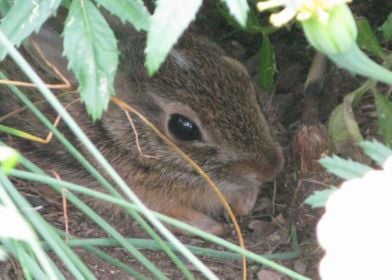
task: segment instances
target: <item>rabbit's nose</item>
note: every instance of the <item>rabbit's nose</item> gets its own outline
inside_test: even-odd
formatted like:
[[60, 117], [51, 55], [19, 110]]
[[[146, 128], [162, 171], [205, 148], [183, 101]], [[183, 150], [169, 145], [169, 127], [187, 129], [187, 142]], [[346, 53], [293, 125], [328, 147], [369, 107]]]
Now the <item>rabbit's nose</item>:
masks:
[[275, 152], [269, 154], [268, 157], [264, 157], [260, 158], [256, 157], [252, 157], [233, 164], [233, 171], [236, 172], [245, 177], [252, 182], [257, 183], [269, 181], [276, 177], [276, 176], [281, 170], [284, 164], [284, 160], [283, 153], [279, 147]]

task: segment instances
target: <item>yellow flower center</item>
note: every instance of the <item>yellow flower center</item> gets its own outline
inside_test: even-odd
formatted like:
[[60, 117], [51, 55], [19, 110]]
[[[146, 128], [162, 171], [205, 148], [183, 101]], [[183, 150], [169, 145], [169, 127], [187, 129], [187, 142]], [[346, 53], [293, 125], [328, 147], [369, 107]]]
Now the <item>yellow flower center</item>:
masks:
[[325, 23], [328, 21], [329, 16], [328, 12], [333, 8], [339, 5], [351, 2], [351, 0], [268, 0], [270, 1], [259, 2], [256, 7], [261, 11], [282, 6], [284, 7], [282, 11], [278, 13], [272, 14], [270, 19], [272, 24], [278, 27], [285, 24], [294, 18], [300, 21], [303, 21], [315, 16], [322, 22]]

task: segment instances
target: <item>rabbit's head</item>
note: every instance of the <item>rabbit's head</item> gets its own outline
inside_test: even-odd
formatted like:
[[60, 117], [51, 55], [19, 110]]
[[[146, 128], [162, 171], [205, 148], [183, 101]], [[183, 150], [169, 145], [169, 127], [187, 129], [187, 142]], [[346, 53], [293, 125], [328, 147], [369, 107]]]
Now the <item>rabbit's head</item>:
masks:
[[[255, 86], [242, 64], [235, 60], [226, 56], [220, 48], [206, 39], [190, 33], [184, 34], [156, 75], [149, 77], [145, 69], [144, 62], [145, 35], [122, 32], [120, 43], [121, 57], [115, 83], [116, 95], [141, 113], [199, 165], [217, 184], [236, 213], [240, 215], [247, 214], [253, 207], [262, 183], [275, 177], [283, 165], [283, 156], [280, 148], [271, 136], [270, 130], [259, 105]], [[152, 208], [185, 221], [214, 233], [221, 233], [223, 226], [210, 217], [223, 212], [222, 203], [206, 181], [179, 155], [137, 117], [132, 115], [132, 122], [117, 105], [111, 103], [103, 118], [93, 126], [86, 120], [87, 116], [79, 112], [81, 107], [70, 108], [74, 116], [86, 119], [79, 122], [90, 137], [136, 193]], [[47, 53], [53, 55], [47, 59], [56, 63], [56, 48], [49, 44]], [[58, 68], [72, 79], [61, 59]], [[43, 42], [49, 41], [43, 37]]]
[[[191, 158], [215, 181], [238, 214], [247, 214], [254, 205], [260, 185], [264, 182], [274, 178], [283, 165], [283, 159], [281, 149], [271, 136], [270, 130], [257, 100], [256, 89], [245, 68], [237, 61], [224, 55], [221, 49], [207, 40], [192, 34], [185, 34], [155, 76], [149, 78], [144, 67], [143, 41], [133, 37], [125, 41], [122, 47], [122, 57], [116, 85], [117, 95], [142, 113]], [[137, 149], [134, 133], [124, 113], [112, 106], [102, 122], [118, 145], [124, 150], [124, 155], [129, 155], [132, 170], [129, 177], [130, 184], [145, 197], [151, 207], [169, 212], [173, 204], [210, 214], [218, 212], [223, 207], [203, 178], [187, 163], [137, 118], [133, 119], [138, 135], [138, 140], [141, 154]]]

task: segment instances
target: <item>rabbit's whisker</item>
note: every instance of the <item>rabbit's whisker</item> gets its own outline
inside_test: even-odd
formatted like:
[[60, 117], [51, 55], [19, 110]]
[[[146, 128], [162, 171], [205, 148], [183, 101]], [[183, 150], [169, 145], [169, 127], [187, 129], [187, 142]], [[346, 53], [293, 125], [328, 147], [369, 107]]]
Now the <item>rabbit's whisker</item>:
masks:
[[121, 108], [127, 117], [127, 118], [130, 123], [132, 128], [135, 135], [135, 140], [137, 148], [141, 156], [148, 158], [153, 158], [157, 159], [157, 157], [156, 156], [148, 155], [144, 154], [141, 149], [139, 139], [139, 135], [133, 122], [132, 118], [127, 110], [125, 110], [122, 108]]

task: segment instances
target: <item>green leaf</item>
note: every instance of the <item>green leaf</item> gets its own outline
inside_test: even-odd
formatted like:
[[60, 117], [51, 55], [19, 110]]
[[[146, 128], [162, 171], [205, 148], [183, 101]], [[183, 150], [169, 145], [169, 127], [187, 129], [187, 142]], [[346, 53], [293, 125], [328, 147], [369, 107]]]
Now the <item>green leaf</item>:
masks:
[[387, 146], [392, 147], [392, 102], [391, 100], [380, 93], [376, 91], [374, 91], [375, 103], [376, 103], [378, 118], [378, 123], [380, 132], [384, 138], [384, 142]]
[[247, 14], [249, 10], [249, 8], [248, 4], [246, 0], [221, 0], [222, 2], [226, 4], [231, 14], [243, 28], [246, 26], [247, 22]]
[[261, 87], [266, 90], [272, 90], [274, 83], [274, 76], [276, 72], [276, 67], [275, 54], [274, 49], [267, 35], [263, 34], [263, 40], [262, 45], [260, 51], [260, 66], [258, 76], [258, 82]]
[[[263, 27], [261, 25], [258, 18], [256, 13], [252, 10], [249, 10], [246, 24], [245, 31], [251, 33], [257, 33], [266, 32], [267, 27]], [[230, 13], [227, 7], [227, 6], [222, 3], [218, 3], [217, 6], [218, 11], [220, 15], [224, 17], [230, 25], [237, 29], [244, 29], [233, 17]], [[269, 26], [268, 26], [269, 29], [271, 27]]]
[[0, 246], [0, 261], [5, 261], [7, 258], [7, 254], [3, 248], [4, 247]]
[[94, 0], [100, 5], [101, 5], [110, 12], [118, 17], [124, 22], [128, 21], [134, 26], [137, 31], [143, 30], [147, 31], [149, 28], [151, 16], [149, 12], [142, 1], [138, 0], [118, 0], [114, 1], [110, 0]]
[[69, 61], [69, 66], [74, 73], [80, 84], [81, 96], [81, 100], [85, 103], [88, 112], [91, 116], [93, 120], [99, 119], [107, 108], [111, 95], [115, 94], [113, 86], [115, 73], [118, 65], [118, 53], [117, 44], [113, 32], [97, 8], [88, 0], [82, 2], [78, 0], [74, 0], [71, 4], [65, 25], [64, 34], [64, 53], [67, 57]]
[[316, 208], [325, 207], [327, 201], [330, 196], [331, 195], [339, 189], [335, 187], [331, 187], [331, 188], [320, 191], [316, 191], [305, 200], [304, 203], [309, 205], [313, 208]]
[[[257, 33], [266, 32], [266, 27], [264, 27], [261, 25], [257, 15], [254, 10], [249, 10], [247, 20], [245, 31], [248, 32], [253, 33]], [[267, 27], [270, 28], [270, 26]]]
[[[36, 1], [16, 0], [14, 4], [8, 12], [1, 22], [0, 29], [11, 42], [17, 46], [34, 31], [38, 31], [43, 23], [52, 15], [56, 12], [61, 0], [46, 0]], [[4, 59], [6, 52], [2, 46], [0, 46], [0, 60]]]
[[347, 180], [363, 176], [367, 171], [373, 170], [369, 166], [350, 160], [346, 160], [341, 158], [337, 156], [327, 157], [319, 160], [319, 162], [324, 168], [326, 168], [328, 172], [332, 173], [339, 177]]
[[366, 161], [367, 158], [363, 157], [361, 149], [356, 145], [364, 140], [362, 136], [358, 125], [355, 119], [352, 106], [353, 101], [357, 94], [357, 91], [349, 94], [344, 98], [343, 103], [337, 106], [332, 113], [329, 121], [329, 125], [328, 130], [331, 137], [333, 143], [338, 153], [348, 156], [354, 159], [362, 161]]
[[358, 42], [361, 47], [362, 48], [366, 50], [372, 54], [381, 58], [385, 57], [385, 54], [382, 48], [371, 27], [367, 19], [363, 18], [355, 20], [357, 24], [358, 30]]
[[11, 6], [8, 1], [2, 0], [0, 0], [0, 9], [1, 17], [3, 17], [7, 14], [11, 7]]
[[392, 13], [390, 13], [387, 19], [384, 23], [380, 28], [380, 29], [383, 33], [384, 39], [387, 43], [388, 42], [392, 40]]
[[150, 28], [147, 37], [147, 44], [145, 52], [146, 54], [146, 64], [149, 75], [153, 75], [158, 70], [160, 66], [166, 58], [173, 46], [190, 23], [195, 17], [197, 12], [202, 4], [202, 0], [181, 1], [163, 0], [158, 0], [154, 14], [152, 15]]
[[360, 145], [366, 154], [381, 166], [383, 165], [386, 160], [389, 156], [392, 156], [392, 149], [391, 149], [379, 142], [375, 140], [371, 141], [365, 141], [361, 143], [360, 144]]

